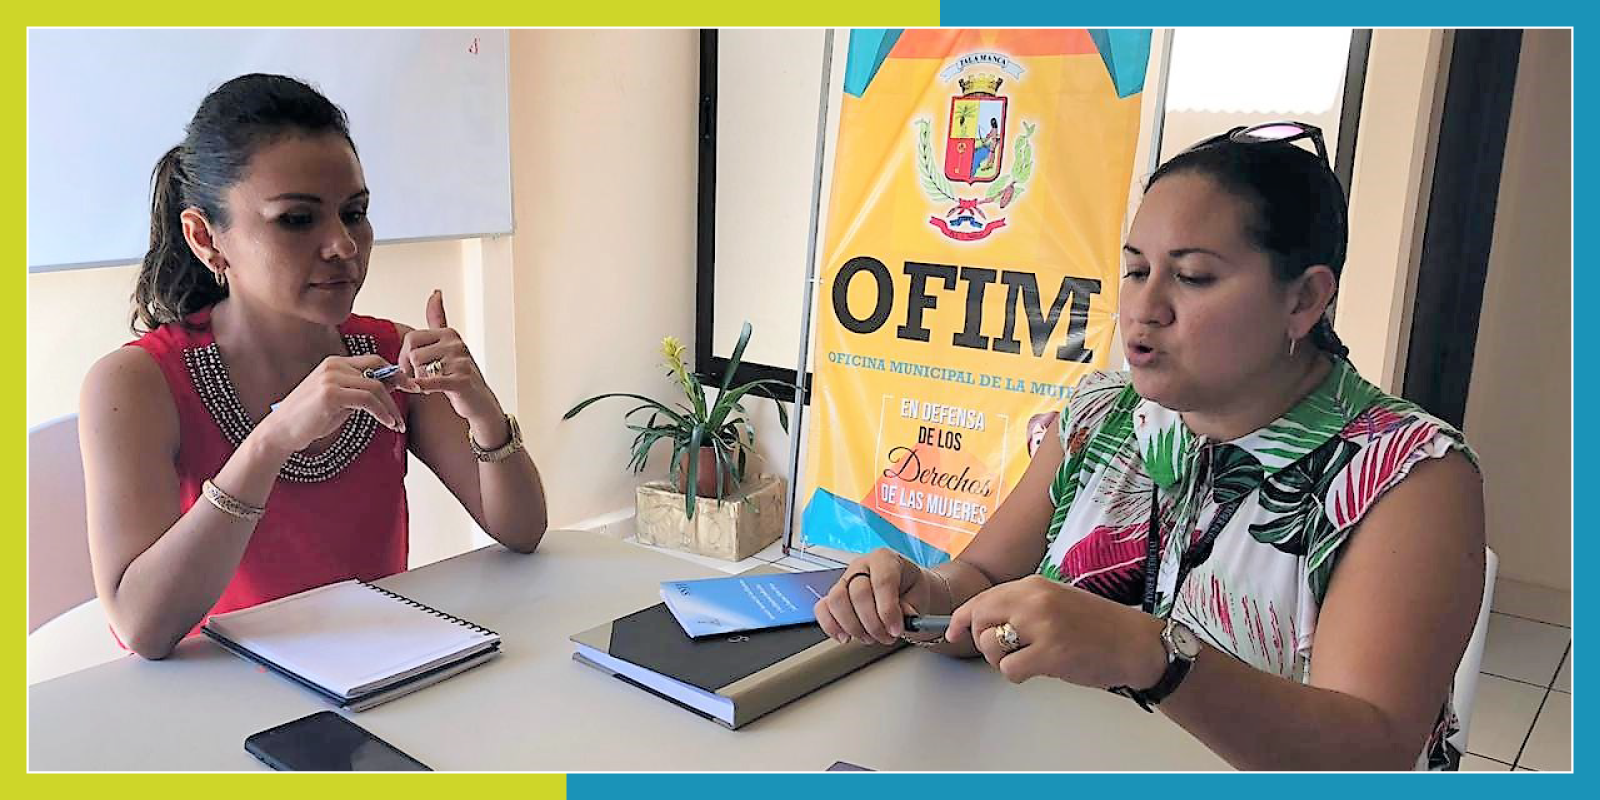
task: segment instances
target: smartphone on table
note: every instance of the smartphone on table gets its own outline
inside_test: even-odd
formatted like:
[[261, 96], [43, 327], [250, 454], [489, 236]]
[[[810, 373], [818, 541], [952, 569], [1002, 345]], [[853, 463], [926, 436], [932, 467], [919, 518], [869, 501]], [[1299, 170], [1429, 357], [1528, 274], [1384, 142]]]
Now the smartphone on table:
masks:
[[429, 767], [358, 725], [334, 712], [324, 710], [253, 734], [244, 741], [245, 750], [274, 770], [287, 771], [432, 771]]

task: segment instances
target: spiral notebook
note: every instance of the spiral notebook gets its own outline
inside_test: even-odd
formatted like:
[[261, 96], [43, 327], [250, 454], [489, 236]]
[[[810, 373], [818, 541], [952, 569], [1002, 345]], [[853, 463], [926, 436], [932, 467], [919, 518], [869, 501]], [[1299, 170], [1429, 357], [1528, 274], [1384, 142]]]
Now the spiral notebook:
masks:
[[319, 587], [242, 610], [211, 616], [201, 631], [222, 646], [318, 693], [336, 705], [358, 711], [410, 693], [478, 665], [498, 655], [500, 638], [495, 632], [374, 585], [354, 580]]

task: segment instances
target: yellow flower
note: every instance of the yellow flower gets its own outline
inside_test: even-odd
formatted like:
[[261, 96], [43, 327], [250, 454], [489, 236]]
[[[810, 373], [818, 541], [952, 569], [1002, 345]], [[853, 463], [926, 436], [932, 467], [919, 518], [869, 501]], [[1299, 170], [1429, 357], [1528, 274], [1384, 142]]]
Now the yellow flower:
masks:
[[687, 348], [680, 340], [673, 336], [667, 336], [662, 340], [661, 349], [669, 374], [676, 378], [685, 387], [689, 386], [690, 379], [684, 362], [684, 358]]
[[666, 336], [662, 341], [661, 350], [667, 361], [667, 366], [676, 369], [682, 366], [682, 359], [687, 347], [675, 336]]

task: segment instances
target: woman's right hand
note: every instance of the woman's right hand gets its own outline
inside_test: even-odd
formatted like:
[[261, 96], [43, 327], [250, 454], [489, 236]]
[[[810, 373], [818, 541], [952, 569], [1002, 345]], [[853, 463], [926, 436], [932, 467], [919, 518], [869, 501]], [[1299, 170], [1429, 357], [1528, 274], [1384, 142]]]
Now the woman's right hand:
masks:
[[904, 615], [928, 611], [931, 598], [930, 578], [925, 570], [889, 548], [880, 548], [849, 563], [840, 579], [814, 607], [816, 618], [826, 634], [842, 642], [853, 640], [866, 643], [893, 644], [904, 632]]
[[364, 374], [365, 370], [386, 366], [388, 362], [379, 355], [331, 356], [326, 358], [271, 411], [258, 428], [266, 434], [274, 447], [287, 454], [301, 450], [338, 430], [353, 412], [368, 412], [381, 424], [398, 432], [405, 432], [405, 421], [390, 391], [394, 388]]

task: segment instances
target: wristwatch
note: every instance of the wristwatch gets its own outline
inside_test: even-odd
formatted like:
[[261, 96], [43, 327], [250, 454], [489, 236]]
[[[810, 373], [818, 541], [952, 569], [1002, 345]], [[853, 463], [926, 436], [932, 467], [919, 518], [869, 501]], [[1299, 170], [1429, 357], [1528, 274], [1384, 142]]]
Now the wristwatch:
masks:
[[472, 453], [479, 462], [500, 462], [523, 448], [523, 444], [519, 426], [515, 416], [506, 413], [505, 418], [509, 434], [508, 440], [502, 445], [491, 450], [487, 450], [481, 447], [472, 437], [469, 429], [467, 437]]
[[1187, 675], [1201, 650], [1201, 641], [1191, 629], [1170, 617], [1160, 637], [1167, 656], [1167, 666], [1160, 679], [1150, 688], [1138, 690], [1126, 686], [1112, 687], [1110, 691], [1130, 698], [1146, 711], [1153, 713], [1153, 706], [1158, 704], [1176, 690]]

